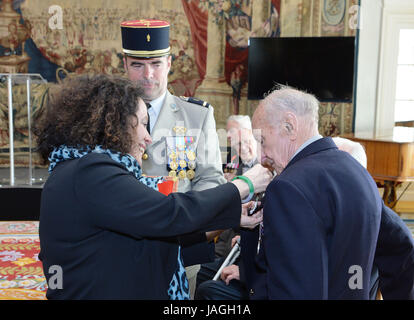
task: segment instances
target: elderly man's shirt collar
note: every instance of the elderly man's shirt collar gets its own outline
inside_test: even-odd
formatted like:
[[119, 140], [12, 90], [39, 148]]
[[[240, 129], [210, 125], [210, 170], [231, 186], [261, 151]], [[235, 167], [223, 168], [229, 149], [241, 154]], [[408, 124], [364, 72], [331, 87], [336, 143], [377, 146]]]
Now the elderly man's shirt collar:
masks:
[[299, 147], [295, 153], [291, 158], [289, 161], [290, 161], [300, 152], [309, 145], [314, 142], [322, 138], [323, 138], [322, 135], [319, 134], [312, 137], [306, 141]]

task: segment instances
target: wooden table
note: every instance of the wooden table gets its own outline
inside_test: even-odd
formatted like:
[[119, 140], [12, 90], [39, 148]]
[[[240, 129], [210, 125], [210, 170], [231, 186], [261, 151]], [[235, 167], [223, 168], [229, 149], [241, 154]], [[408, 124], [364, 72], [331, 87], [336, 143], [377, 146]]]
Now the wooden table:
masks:
[[414, 128], [406, 127], [395, 127], [391, 132], [375, 135], [373, 133], [359, 132], [341, 135], [343, 137], [360, 143], [364, 146], [367, 156], [367, 169], [377, 183], [378, 187], [384, 187], [383, 199], [386, 205], [391, 208], [395, 207], [397, 200], [396, 191], [396, 187], [403, 182], [410, 182], [414, 181]]

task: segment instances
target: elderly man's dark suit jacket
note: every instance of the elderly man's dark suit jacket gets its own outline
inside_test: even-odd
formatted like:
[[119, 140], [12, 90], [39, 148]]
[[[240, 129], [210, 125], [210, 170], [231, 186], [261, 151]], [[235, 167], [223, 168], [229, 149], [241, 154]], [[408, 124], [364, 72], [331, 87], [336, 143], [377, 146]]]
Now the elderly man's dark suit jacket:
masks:
[[[410, 231], [398, 215], [388, 207], [383, 204], [382, 206], [380, 227], [374, 261], [374, 272], [371, 278], [372, 299], [376, 299], [376, 290], [379, 288], [383, 298], [386, 300], [392, 299], [405, 300], [414, 300], [414, 240]], [[258, 227], [253, 230], [241, 229], [241, 238], [242, 258], [240, 264], [240, 274], [241, 280], [245, 283], [248, 288], [256, 287], [265, 286], [266, 276], [265, 267], [259, 268], [255, 265], [260, 262], [260, 255], [256, 255], [257, 246], [259, 231]], [[257, 296], [251, 290], [251, 295]]]
[[[381, 213], [381, 201], [376, 185], [366, 170], [348, 154], [338, 150], [331, 138], [322, 138], [307, 146], [292, 159], [283, 172], [270, 183], [266, 191], [266, 200], [264, 210], [264, 234], [260, 250], [255, 262], [255, 272], [249, 275], [251, 299], [369, 299], [370, 278], [380, 223]], [[362, 271], [362, 288], [352, 288], [357, 284], [355, 266]], [[243, 249], [248, 249], [247, 239], [243, 232], [241, 245]]]

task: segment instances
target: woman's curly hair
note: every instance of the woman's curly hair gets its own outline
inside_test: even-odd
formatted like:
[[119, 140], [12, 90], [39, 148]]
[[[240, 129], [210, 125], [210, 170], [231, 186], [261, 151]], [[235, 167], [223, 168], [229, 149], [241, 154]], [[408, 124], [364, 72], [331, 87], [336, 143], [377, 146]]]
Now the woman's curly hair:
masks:
[[[132, 147], [131, 125], [138, 125], [136, 114], [138, 107], [138, 100], [142, 95], [142, 91], [129, 80], [118, 76], [100, 75], [85, 75], [66, 78], [61, 84], [50, 87], [47, 102], [44, 109], [35, 123], [33, 131], [38, 146], [37, 150], [46, 164], [49, 155], [53, 148], [64, 144], [68, 146], [81, 147], [88, 145], [93, 148], [97, 145], [101, 145], [105, 148], [124, 153], [128, 153]], [[131, 122], [131, 117], [135, 117], [137, 121]]]

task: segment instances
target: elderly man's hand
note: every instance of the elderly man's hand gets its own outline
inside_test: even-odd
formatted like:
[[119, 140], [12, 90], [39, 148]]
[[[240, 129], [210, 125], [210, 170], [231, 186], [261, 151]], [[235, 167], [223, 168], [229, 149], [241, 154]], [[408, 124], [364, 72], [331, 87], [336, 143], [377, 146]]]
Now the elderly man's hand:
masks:
[[233, 248], [236, 243], [240, 238], [240, 235], [236, 235], [236, 236], [232, 238], [231, 243], [231, 247]]
[[236, 265], [232, 265], [225, 267], [222, 271], [221, 275], [221, 279], [228, 285], [230, 281], [234, 279], [239, 280], [240, 280], [240, 278], [239, 267]]

